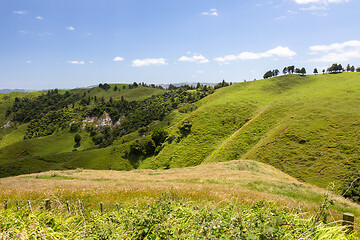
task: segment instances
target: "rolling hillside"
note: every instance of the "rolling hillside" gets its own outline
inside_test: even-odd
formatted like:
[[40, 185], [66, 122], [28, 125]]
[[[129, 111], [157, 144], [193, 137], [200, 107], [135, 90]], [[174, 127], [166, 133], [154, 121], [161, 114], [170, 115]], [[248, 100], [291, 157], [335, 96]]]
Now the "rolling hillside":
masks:
[[[141, 132], [135, 132], [119, 137], [109, 147], [101, 148], [95, 146], [87, 132], [80, 132], [83, 140], [77, 151], [73, 151], [73, 133], [61, 131], [45, 137], [22, 140], [27, 126], [19, 126], [15, 129], [1, 129], [0, 167], [12, 175], [58, 169], [78, 168], [128, 170], [135, 168], [168, 168], [193, 166], [206, 162], [219, 162], [240, 159], [249, 159], [267, 163], [303, 181], [324, 187], [334, 181], [339, 192], [344, 182], [354, 178], [359, 170], [359, 150], [360, 112], [358, 107], [360, 100], [357, 93], [360, 89], [360, 73], [342, 73], [309, 76], [287, 75], [269, 79], [235, 84], [217, 90], [212, 94], [192, 104], [190, 110], [184, 111], [177, 109], [162, 119], [154, 122]], [[147, 140], [156, 129], [164, 129], [169, 136], [157, 154], [128, 157], [130, 145]], [[95, 96], [98, 91], [105, 97], [119, 99], [126, 94], [135, 100], [159, 93], [165, 90], [138, 88], [115, 92], [111, 89], [107, 92], [97, 88], [84, 90], [72, 90]], [[186, 136], [180, 136], [179, 128], [185, 122], [190, 123], [191, 129]], [[2, 95], [1, 101], [9, 105], [11, 100], [15, 95]], [[2, 123], [6, 123], [7, 119], [1, 114]], [[6, 105], [2, 105], [2, 112], [6, 110]]]
[[[237, 84], [221, 89], [198, 103], [200, 107], [183, 119], [192, 122], [193, 126], [190, 134], [179, 142], [167, 143], [158, 156], [148, 159], [142, 165], [146, 167], [160, 167], [169, 163], [171, 167], [181, 167], [199, 164], [203, 162], [228, 161], [235, 159], [251, 159], [270, 164], [299, 179], [324, 187], [334, 180], [339, 188], [342, 180], [350, 176], [354, 176], [359, 170], [359, 140], [360, 125], [359, 121], [360, 113], [359, 109], [360, 99], [357, 93], [360, 91], [360, 73], [342, 73], [311, 76], [288, 75], [270, 79]], [[176, 128], [174, 127], [169, 130], [175, 135]]]

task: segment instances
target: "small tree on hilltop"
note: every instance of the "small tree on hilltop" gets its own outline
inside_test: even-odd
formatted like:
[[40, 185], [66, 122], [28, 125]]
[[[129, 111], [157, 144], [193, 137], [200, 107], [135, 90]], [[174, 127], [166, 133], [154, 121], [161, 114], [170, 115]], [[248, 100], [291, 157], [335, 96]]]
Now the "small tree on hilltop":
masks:
[[318, 73], [318, 71], [316, 67], [313, 72], [316, 76]]
[[303, 77], [306, 73], [306, 70], [303, 66], [300, 71], [300, 73]]
[[358, 67], [357, 69], [356, 67], [356, 72], [360, 72], [360, 67]]
[[288, 72], [288, 68], [286, 67], [284, 67], [283, 72], [283, 73], [285, 76]]
[[325, 74], [325, 69], [324, 70], [323, 68], [322, 73]]
[[350, 71], [353, 72], [355, 71], [355, 67], [353, 66], [351, 66]]
[[346, 68], [346, 70], [348, 73], [351, 69], [351, 67], [349, 63]]
[[278, 76], [279, 74], [279, 70], [277, 69], [276, 68], [273, 72], [274, 77], [275, 76]]

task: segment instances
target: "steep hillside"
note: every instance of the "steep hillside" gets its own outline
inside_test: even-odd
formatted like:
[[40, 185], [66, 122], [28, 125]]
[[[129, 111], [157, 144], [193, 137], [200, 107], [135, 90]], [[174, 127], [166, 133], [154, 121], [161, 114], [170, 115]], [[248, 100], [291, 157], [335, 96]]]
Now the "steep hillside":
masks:
[[[360, 73], [342, 73], [311, 76], [288, 75], [270, 79], [237, 84], [221, 89], [198, 103], [200, 107], [183, 119], [192, 122], [192, 128], [189, 135], [177, 142], [166, 143], [159, 155], [143, 162], [144, 167], [159, 167], [168, 165], [172, 167], [196, 165], [203, 162], [226, 161], [237, 159], [251, 159], [271, 164], [297, 178], [324, 187], [334, 180], [339, 189], [344, 180], [355, 176], [359, 168], [359, 146], [360, 134], [359, 111], [360, 98], [357, 94], [360, 90]], [[170, 128], [172, 134], [177, 135], [177, 127]]]

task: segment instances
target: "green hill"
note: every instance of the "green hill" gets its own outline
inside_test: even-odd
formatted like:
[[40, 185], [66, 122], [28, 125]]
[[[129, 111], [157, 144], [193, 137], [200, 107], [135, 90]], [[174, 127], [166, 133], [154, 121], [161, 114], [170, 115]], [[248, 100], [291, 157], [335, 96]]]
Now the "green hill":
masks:
[[[357, 94], [360, 90], [360, 73], [342, 73], [311, 76], [288, 75], [270, 79], [237, 84], [218, 90], [212, 95], [200, 101], [198, 109], [185, 117], [182, 121], [187, 120], [192, 123], [191, 133], [179, 142], [166, 143], [164, 148], [158, 156], [148, 159], [143, 163], [144, 167], [160, 167], [168, 164], [172, 167], [181, 167], [199, 164], [203, 162], [227, 161], [235, 159], [252, 159], [270, 164], [299, 179], [324, 187], [334, 180], [340, 188], [342, 182], [349, 177], [354, 177], [359, 170], [359, 139], [360, 125], [359, 121], [360, 113], [359, 109], [360, 99]], [[173, 135], [177, 135], [175, 126], [169, 129]]]
[[[107, 91], [99, 88], [70, 90], [86, 98], [104, 98], [107, 103], [111, 96], [114, 101], [121, 101], [121, 97], [145, 101], [140, 112], [132, 121], [142, 122], [150, 119], [142, 118], [141, 111], [158, 112], [157, 105], [149, 110], [146, 106], [163, 99], [159, 106], [176, 109], [152, 121], [147, 126], [133, 125], [131, 130], [114, 138], [110, 144], [99, 148], [92, 139], [91, 132], [79, 130], [82, 140], [81, 146], [74, 151], [74, 135], [67, 129], [59, 130], [48, 136], [22, 140], [28, 126], [20, 125], [15, 128], [1, 129], [0, 156], [0, 169], [12, 175], [58, 169], [78, 168], [128, 170], [135, 168], [168, 168], [192, 166], [207, 162], [219, 162], [240, 159], [250, 159], [270, 164], [296, 178], [325, 188], [330, 182], [334, 181], [339, 192], [344, 184], [357, 176], [359, 169], [359, 134], [360, 128], [358, 107], [360, 100], [357, 93], [360, 89], [360, 73], [341, 73], [309, 76], [287, 75], [269, 79], [236, 84], [218, 89], [212, 94], [205, 95], [198, 90], [175, 90], [167, 95], [160, 95], [164, 90], [139, 86], [133, 90], [118, 84], [119, 91], [113, 91], [114, 85]], [[153, 143], [152, 134], [158, 130], [165, 130], [168, 137], [164, 143]], [[2, 106], [1, 113], [7, 110], [16, 95], [1, 95]], [[102, 113], [106, 108], [97, 108], [93, 101], [83, 109], [95, 108]], [[150, 95], [160, 94], [158, 99], [147, 100]], [[9, 120], [1, 114], [0, 120], [4, 124]], [[130, 112], [125, 117], [125, 122], [133, 116]], [[182, 133], [179, 129], [185, 126], [189, 129]], [[82, 106], [75, 102], [75, 109]]]

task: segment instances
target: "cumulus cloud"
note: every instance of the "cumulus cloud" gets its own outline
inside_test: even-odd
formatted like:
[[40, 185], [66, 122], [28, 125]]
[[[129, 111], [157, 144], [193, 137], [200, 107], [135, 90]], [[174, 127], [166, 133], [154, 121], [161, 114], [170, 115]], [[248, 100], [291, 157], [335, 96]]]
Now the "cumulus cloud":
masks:
[[214, 59], [216, 61], [223, 64], [229, 64], [229, 62], [237, 60], [254, 60], [263, 58], [276, 57], [292, 57], [296, 55], [296, 52], [293, 51], [287, 47], [278, 46], [278, 47], [269, 50], [265, 52], [256, 53], [252, 52], [243, 52], [237, 55], [227, 55], [223, 57], [219, 57]]
[[113, 61], [117, 62], [118, 61], [122, 61], [125, 59], [123, 58], [118, 56], [114, 58]]
[[185, 56], [183, 56], [178, 59], [178, 61], [189, 62], [203, 63], [207, 63], [210, 61], [203, 56], [201, 55], [195, 55], [191, 57]]
[[67, 27], [65, 28], [70, 31], [74, 31], [76, 29], [72, 26]]
[[16, 10], [12, 12], [14, 13], [12, 14], [25, 15], [29, 12], [25, 10]]
[[41, 20], [43, 20], [43, 17], [39, 16], [36, 16], [36, 19]]
[[338, 62], [351, 61], [349, 60], [360, 58], [360, 41], [358, 40], [350, 40], [352, 41], [348, 41], [341, 43], [335, 43], [327, 45], [318, 45], [310, 46], [309, 48], [311, 52], [309, 53], [312, 55], [316, 55], [318, 56], [311, 59], [310, 60], [310, 61], [315, 62]]
[[70, 61], [72, 60], [68, 60], [67, 63], [74, 64], [79, 64], [82, 65], [86, 63], [82, 60], [81, 61], [75, 60]]
[[24, 61], [29, 64], [33, 62], [30, 60], [26, 60], [28, 61]]
[[217, 9], [213, 8], [214, 9], [210, 9], [210, 10], [206, 12], [202, 12], [201, 15], [217, 16], [219, 15]]
[[135, 67], [139, 67], [153, 65], [166, 65], [166, 59], [162, 58], [148, 58], [144, 59], [136, 59], [132, 61], [132, 66]]

